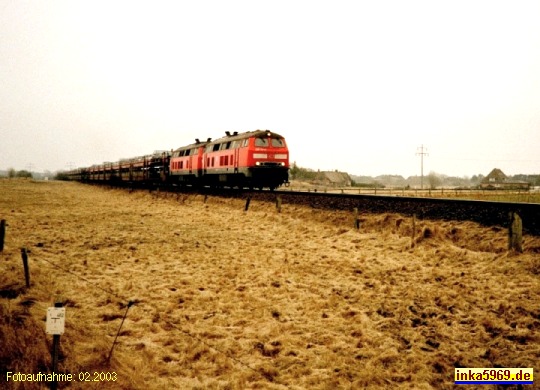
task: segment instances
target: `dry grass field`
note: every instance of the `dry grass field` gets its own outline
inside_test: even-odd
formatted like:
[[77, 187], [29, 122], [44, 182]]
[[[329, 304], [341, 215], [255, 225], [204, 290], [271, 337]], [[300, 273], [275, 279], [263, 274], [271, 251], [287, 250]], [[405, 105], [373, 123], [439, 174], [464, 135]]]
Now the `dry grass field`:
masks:
[[[396, 214], [364, 215], [361, 230], [355, 230], [352, 213], [326, 211], [285, 204], [280, 214], [272, 204], [253, 201], [246, 213], [243, 200], [169, 194], [101, 188], [76, 183], [0, 180], [0, 218], [7, 221], [5, 247], [0, 256], [0, 385], [10, 389], [46, 388], [27, 382], [6, 382], [6, 372], [36, 373], [49, 371], [52, 336], [45, 334], [45, 311], [58, 298], [66, 305], [66, 331], [61, 337], [60, 371], [67, 373], [115, 372], [116, 382], [60, 383], [59, 388], [84, 389], [440, 389], [463, 388], [453, 385], [454, 367], [532, 367], [540, 376], [540, 238], [525, 236], [524, 253], [508, 253], [505, 229], [484, 227], [468, 222], [417, 221], [413, 242], [411, 219]], [[25, 288], [20, 248], [29, 249], [31, 288]], [[108, 356], [125, 314], [125, 319], [110, 361]], [[477, 386], [489, 390], [495, 386]]]

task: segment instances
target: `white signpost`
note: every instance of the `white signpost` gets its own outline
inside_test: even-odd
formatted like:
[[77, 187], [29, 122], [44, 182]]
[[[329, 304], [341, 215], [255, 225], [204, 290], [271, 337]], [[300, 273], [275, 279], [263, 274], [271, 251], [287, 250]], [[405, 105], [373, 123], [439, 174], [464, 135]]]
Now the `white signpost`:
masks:
[[[60, 339], [60, 335], [64, 334], [65, 316], [65, 307], [62, 307], [62, 303], [59, 301], [55, 303], [55, 307], [50, 307], [47, 309], [46, 322], [46, 333], [53, 335], [52, 365], [52, 372], [56, 374], [58, 367], [58, 358]], [[56, 390], [58, 386], [58, 382], [55, 378], [51, 383], [51, 389]]]
[[46, 333], [54, 335], [61, 335], [64, 333], [65, 317], [65, 307], [50, 307], [47, 309], [46, 326]]

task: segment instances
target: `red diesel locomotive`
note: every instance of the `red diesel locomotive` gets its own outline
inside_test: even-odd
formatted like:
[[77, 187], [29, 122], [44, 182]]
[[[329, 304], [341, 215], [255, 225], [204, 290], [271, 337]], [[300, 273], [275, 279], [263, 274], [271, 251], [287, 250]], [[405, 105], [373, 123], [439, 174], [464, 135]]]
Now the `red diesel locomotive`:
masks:
[[289, 159], [289, 152], [284, 137], [268, 130], [259, 130], [241, 133], [226, 132], [226, 136], [213, 141], [209, 139], [202, 142], [197, 139], [195, 143], [170, 151], [155, 152], [154, 154], [130, 159], [126, 159], [113, 163], [105, 163], [68, 172], [68, 177], [73, 180], [122, 184], [164, 185], [225, 186], [231, 187], [266, 188], [274, 189], [288, 181]]

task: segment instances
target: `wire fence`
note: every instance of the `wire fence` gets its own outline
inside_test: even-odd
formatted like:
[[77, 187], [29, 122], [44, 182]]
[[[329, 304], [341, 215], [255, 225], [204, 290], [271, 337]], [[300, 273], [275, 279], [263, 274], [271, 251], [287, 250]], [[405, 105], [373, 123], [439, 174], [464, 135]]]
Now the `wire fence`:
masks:
[[466, 199], [479, 200], [507, 201], [531, 203], [540, 203], [540, 189], [520, 190], [498, 189], [478, 189], [456, 188], [401, 188], [359, 187], [314, 186], [306, 187], [298, 187], [290, 186], [283, 191], [310, 192], [335, 193], [349, 194], [391, 196], [414, 197], [425, 197]]
[[[157, 311], [160, 309], [151, 303], [130, 299], [98, 284], [70, 270], [44, 258], [37, 258], [38, 261], [42, 261], [52, 268], [86, 283], [94, 288], [114, 297], [124, 304], [120, 307], [125, 308], [124, 314], [120, 316], [122, 320], [117, 331], [107, 358], [107, 362], [110, 362], [113, 352], [125, 320], [127, 316], [129, 308], [135, 305], [139, 306], [144, 305]], [[252, 372], [265, 379], [269, 379], [265, 373], [258, 370], [222, 349], [202, 338], [188, 331], [169, 319], [165, 319], [164, 323], [170, 327], [175, 329], [185, 336], [190, 338], [221, 354], [238, 365]], [[32, 302], [26, 302], [27, 305], [35, 306], [45, 311], [47, 308], [32, 298]], [[280, 384], [275, 378], [271, 378], [272, 383]]]

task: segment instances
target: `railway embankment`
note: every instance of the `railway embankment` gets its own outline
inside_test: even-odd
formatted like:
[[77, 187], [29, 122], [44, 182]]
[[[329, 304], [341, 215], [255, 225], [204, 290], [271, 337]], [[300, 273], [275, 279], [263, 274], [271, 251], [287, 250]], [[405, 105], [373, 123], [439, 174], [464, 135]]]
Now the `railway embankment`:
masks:
[[320, 209], [351, 210], [357, 208], [360, 213], [398, 213], [409, 216], [415, 215], [421, 219], [468, 221], [476, 222], [486, 226], [506, 228], [510, 222], [510, 213], [517, 213], [523, 221], [523, 229], [525, 233], [540, 236], [540, 204], [532, 203], [501, 202], [472, 200], [435, 198], [344, 194], [312, 192], [277, 191], [273, 193], [269, 192], [235, 193], [225, 196], [250, 196], [255, 199], [274, 202], [277, 196], [281, 197], [283, 204], [298, 204]]

